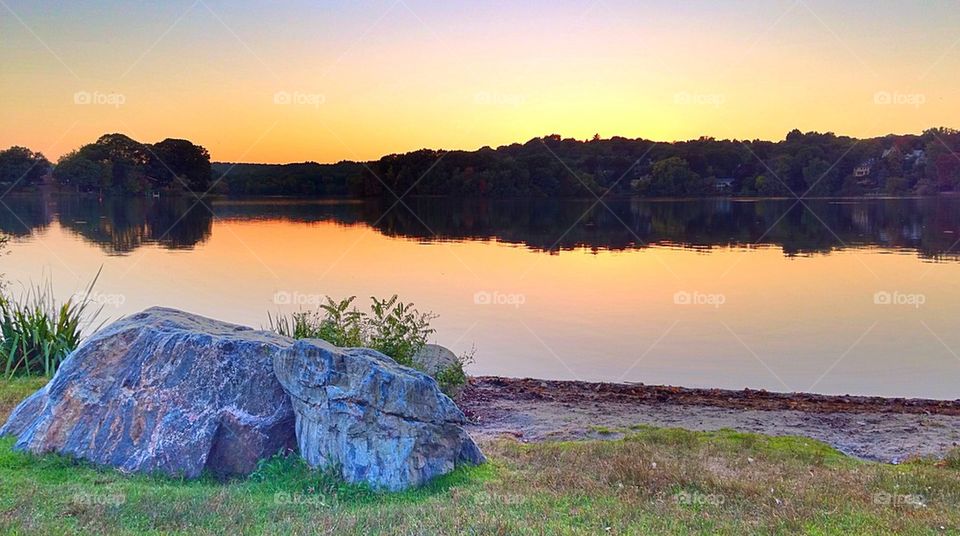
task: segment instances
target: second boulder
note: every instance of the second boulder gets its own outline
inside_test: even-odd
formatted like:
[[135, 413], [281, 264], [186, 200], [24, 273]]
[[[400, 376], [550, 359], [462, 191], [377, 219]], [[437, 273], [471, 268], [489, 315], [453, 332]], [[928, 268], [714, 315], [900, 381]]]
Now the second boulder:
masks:
[[338, 467], [346, 481], [357, 483], [365, 482], [378, 489], [399, 490], [420, 485], [437, 476], [450, 472], [459, 464], [479, 464], [485, 461], [479, 449], [462, 427], [466, 422], [464, 415], [428, 375], [398, 364], [388, 357], [373, 350], [358, 348], [339, 348], [318, 340], [302, 340], [277, 353], [274, 359], [274, 369], [278, 379], [291, 398], [296, 416], [297, 439], [301, 454], [310, 465], [316, 467]]

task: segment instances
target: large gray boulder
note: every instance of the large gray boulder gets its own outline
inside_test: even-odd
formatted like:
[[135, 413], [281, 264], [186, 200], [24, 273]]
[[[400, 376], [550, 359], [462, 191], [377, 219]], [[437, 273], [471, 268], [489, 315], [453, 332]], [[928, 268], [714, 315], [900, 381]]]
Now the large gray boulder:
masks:
[[443, 346], [435, 344], [425, 344], [412, 358], [413, 362], [417, 369], [421, 370], [434, 378], [439, 374], [456, 366], [460, 363], [455, 353]]
[[18, 436], [14, 448], [38, 454], [54, 452], [117, 468], [124, 472], [155, 473], [195, 478], [205, 470], [221, 475], [250, 473], [259, 460], [295, 446], [295, 419], [290, 400], [273, 373], [273, 355], [293, 343], [291, 339], [170, 309], [152, 308], [116, 322], [93, 335], [65, 360], [50, 383], [18, 406], [0, 433]]
[[338, 467], [346, 481], [357, 483], [365, 482], [378, 489], [399, 490], [420, 485], [435, 477], [450, 472], [461, 463], [478, 464], [486, 461], [479, 449], [462, 427], [467, 421], [454, 402], [442, 393], [434, 380], [424, 373], [399, 365], [388, 357], [373, 350], [357, 348], [338, 348], [320, 340], [303, 340], [278, 352], [274, 361], [274, 369], [278, 379], [292, 399], [296, 417], [297, 438], [301, 455], [312, 467]]

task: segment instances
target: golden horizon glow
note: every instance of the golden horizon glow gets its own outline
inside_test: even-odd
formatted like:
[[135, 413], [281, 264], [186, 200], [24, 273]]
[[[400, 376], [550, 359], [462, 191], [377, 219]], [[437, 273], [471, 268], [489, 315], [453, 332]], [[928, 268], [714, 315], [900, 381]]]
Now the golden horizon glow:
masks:
[[954, 76], [960, 67], [960, 44], [955, 37], [960, 15], [951, 2], [876, 4], [859, 0], [839, 6], [816, 0], [712, 5], [708, 2], [635, 4], [613, 0], [601, 2], [446, 3], [441, 6], [415, 1], [335, 3], [322, 6], [300, 1], [274, 6], [248, 1], [185, 1], [138, 7], [114, 0], [65, 6], [53, 2], [17, 0], [0, 9], [0, 146], [25, 145], [53, 159], [108, 132], [121, 132], [147, 143], [169, 137], [189, 139], [208, 148], [214, 161], [271, 162], [362, 160], [423, 148], [469, 150], [512, 143], [554, 133], [579, 139], [618, 136], [668, 141], [701, 137], [779, 140], [793, 127], [861, 137], [919, 132], [934, 126], [960, 126], [960, 92]]

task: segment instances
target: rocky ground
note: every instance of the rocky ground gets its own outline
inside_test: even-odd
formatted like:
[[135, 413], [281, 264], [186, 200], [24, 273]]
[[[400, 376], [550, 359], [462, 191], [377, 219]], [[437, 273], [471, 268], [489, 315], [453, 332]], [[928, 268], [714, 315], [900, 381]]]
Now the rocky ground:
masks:
[[938, 456], [960, 445], [960, 401], [937, 401], [933, 400], [775, 393], [750, 390], [738, 391], [695, 389], [634, 384], [613, 384], [486, 377], [474, 377], [458, 398], [458, 403], [472, 421], [469, 432], [479, 439], [509, 436], [524, 441], [561, 440], [622, 437], [631, 426], [646, 425], [704, 431], [728, 429], [779, 436], [792, 435], [809, 437], [828, 443], [843, 452], [861, 458], [896, 463], [914, 456]]

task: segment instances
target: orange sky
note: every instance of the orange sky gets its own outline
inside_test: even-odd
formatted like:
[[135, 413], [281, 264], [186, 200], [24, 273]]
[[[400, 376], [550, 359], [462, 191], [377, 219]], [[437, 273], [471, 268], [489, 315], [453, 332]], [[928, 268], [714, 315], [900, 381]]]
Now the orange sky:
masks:
[[917, 132], [932, 126], [959, 126], [960, 12], [954, 2], [866, 2], [784, 1], [707, 3], [591, 1], [577, 2], [423, 2], [411, 0], [312, 3], [197, 0], [132, 5], [118, 0], [74, 3], [65, 7], [48, 0], [4, 0], [0, 12], [0, 147], [23, 144], [54, 158], [108, 132], [122, 132], [146, 142], [179, 136], [208, 147], [214, 160], [264, 162], [362, 160], [424, 147], [478, 149], [555, 133], [580, 138], [620, 135], [670, 141], [701, 136], [780, 139], [791, 129], [831, 131], [859, 136]]

